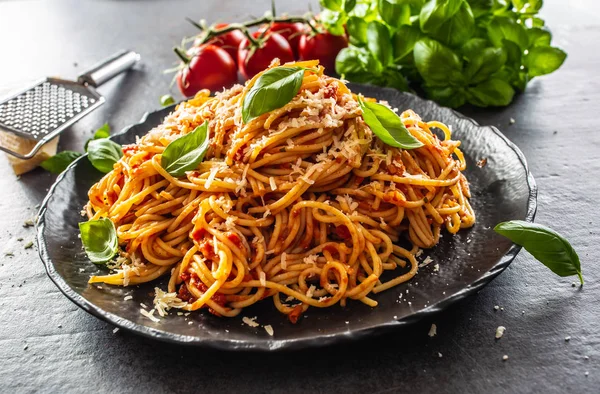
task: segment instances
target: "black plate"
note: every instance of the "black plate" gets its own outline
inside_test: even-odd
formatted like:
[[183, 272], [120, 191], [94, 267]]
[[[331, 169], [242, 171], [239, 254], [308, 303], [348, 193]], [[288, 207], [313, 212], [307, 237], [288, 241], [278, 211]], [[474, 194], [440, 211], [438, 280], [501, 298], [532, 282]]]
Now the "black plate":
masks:
[[[363, 337], [377, 331], [399, 327], [436, 312], [480, 289], [508, 266], [521, 249], [493, 231], [493, 226], [502, 221], [516, 219], [532, 221], [535, 215], [537, 189], [522, 152], [494, 127], [485, 127], [451, 110], [409, 94], [390, 89], [353, 84], [353, 91], [388, 101], [394, 108], [415, 110], [425, 120], [439, 120], [453, 127], [455, 139], [460, 139], [468, 162], [467, 176], [470, 182], [473, 195], [471, 202], [477, 216], [477, 225], [454, 236], [445, 232], [438, 246], [424, 253], [435, 261], [423, 268], [412, 281], [374, 296], [380, 305], [373, 309], [351, 300], [345, 308], [338, 306], [324, 309], [310, 308], [298, 324], [292, 325], [274, 307], [271, 301], [267, 300], [243, 311], [238, 318], [219, 318], [205, 312], [195, 312], [186, 317], [172, 314], [156, 324], [140, 314], [140, 302], [151, 305], [154, 286], [166, 287], [166, 279], [137, 287], [125, 288], [102, 285], [100, 289], [87, 283], [89, 277], [101, 270], [86, 258], [78, 238], [78, 223], [84, 219], [79, 214], [87, 199], [87, 190], [103, 175], [94, 169], [85, 156], [77, 160], [57, 179], [40, 208], [37, 239], [40, 254], [49, 276], [66, 296], [83, 309], [122, 328], [150, 337], [170, 342], [185, 343], [235, 350], [274, 350], [326, 345], [338, 341]], [[161, 122], [171, 107], [145, 115], [140, 124], [133, 125], [111, 138], [121, 144], [131, 143]], [[241, 323], [242, 316], [255, 317], [261, 325], [271, 324], [274, 329], [274, 337], [270, 337], [262, 327], [253, 328]], [[474, 163], [487, 157], [487, 166], [479, 169]], [[434, 263], [439, 263], [439, 272], [433, 272]], [[134, 300], [122, 300], [130, 293]]]

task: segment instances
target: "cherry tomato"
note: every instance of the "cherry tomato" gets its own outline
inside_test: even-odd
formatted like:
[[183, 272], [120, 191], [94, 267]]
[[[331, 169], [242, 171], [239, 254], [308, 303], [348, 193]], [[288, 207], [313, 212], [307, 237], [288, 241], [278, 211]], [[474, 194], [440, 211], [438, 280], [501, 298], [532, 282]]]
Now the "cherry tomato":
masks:
[[[213, 38], [209, 40], [206, 44], [211, 44], [223, 48], [231, 56], [234, 61], [237, 61], [237, 51], [240, 44], [243, 39], [244, 41], [245, 35], [239, 30], [236, 30], [229, 32]], [[225, 23], [215, 24], [215, 28], [218, 29], [224, 28], [229, 25]], [[194, 41], [194, 46], [198, 46], [202, 45], [200, 37]]]
[[229, 54], [222, 48], [212, 45], [205, 45], [196, 49], [186, 65], [181, 69], [177, 75], [177, 83], [180, 90], [185, 96], [189, 97], [195, 95], [200, 89], [207, 89], [215, 91], [230, 87], [237, 82], [237, 69], [235, 63]]
[[289, 43], [293, 51], [296, 60], [299, 56], [298, 48], [299, 46], [300, 38], [306, 31], [306, 26], [302, 23], [274, 22], [272, 25], [263, 27], [261, 30], [268, 29], [269, 32], [277, 33], [284, 37]]
[[[269, 33], [264, 37], [260, 46], [252, 54], [250, 41], [246, 38], [241, 42], [238, 52], [238, 64], [239, 70], [243, 76], [249, 79], [265, 69], [269, 66], [274, 58], [279, 58], [281, 64], [294, 61], [294, 56], [290, 45], [286, 39], [277, 33]], [[261, 33], [258, 31], [253, 33], [254, 38], [260, 37]]]
[[304, 35], [300, 37], [299, 48], [300, 60], [319, 60], [320, 64], [324, 66], [327, 71], [335, 72], [335, 60], [338, 53], [344, 48], [348, 46], [348, 41], [346, 36], [339, 36], [326, 32], [314, 35]]

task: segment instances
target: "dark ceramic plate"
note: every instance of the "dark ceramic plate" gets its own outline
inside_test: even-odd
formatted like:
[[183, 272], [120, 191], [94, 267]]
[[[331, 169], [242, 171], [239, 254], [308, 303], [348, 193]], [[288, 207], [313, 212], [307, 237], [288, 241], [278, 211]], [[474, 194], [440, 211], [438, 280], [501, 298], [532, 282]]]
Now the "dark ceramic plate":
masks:
[[[40, 254], [49, 276], [66, 296], [83, 309], [122, 328], [159, 340], [235, 350], [274, 350], [326, 345], [335, 342], [362, 337], [378, 331], [406, 325], [442, 309], [483, 287], [508, 266], [520, 249], [492, 230], [498, 222], [514, 219], [532, 221], [536, 210], [536, 187], [522, 152], [495, 128], [481, 126], [457, 113], [415, 96], [393, 90], [354, 84], [353, 91], [388, 101], [393, 106], [402, 110], [412, 108], [426, 120], [439, 120], [454, 127], [454, 138], [462, 140], [462, 149], [468, 161], [467, 176], [470, 182], [473, 195], [471, 202], [477, 216], [477, 225], [454, 236], [445, 233], [438, 246], [426, 252], [439, 266], [439, 272], [433, 272], [434, 264], [424, 267], [413, 281], [373, 296], [380, 304], [372, 309], [359, 302], [349, 302], [345, 308], [338, 306], [325, 309], [310, 308], [298, 324], [292, 325], [277, 311], [269, 299], [246, 310], [237, 318], [219, 318], [203, 311], [184, 316], [171, 315], [156, 324], [140, 314], [140, 302], [151, 306], [154, 285], [165, 288], [166, 279], [137, 287], [125, 288], [102, 285], [102, 289], [87, 283], [89, 276], [102, 270], [86, 258], [78, 238], [78, 223], [84, 219], [79, 214], [87, 199], [87, 191], [102, 175], [83, 157], [74, 162], [57, 180], [42, 205], [39, 216], [38, 243]], [[120, 144], [132, 143], [160, 122], [172, 107], [145, 115], [140, 124], [133, 125], [112, 138]], [[275, 335], [271, 338], [262, 327], [253, 328], [241, 323], [242, 316], [255, 317], [261, 325], [270, 324], [274, 329]], [[487, 166], [478, 169], [475, 162], [487, 157]], [[134, 296], [131, 301], [122, 300], [128, 294]], [[405, 294], [410, 285], [410, 294]]]

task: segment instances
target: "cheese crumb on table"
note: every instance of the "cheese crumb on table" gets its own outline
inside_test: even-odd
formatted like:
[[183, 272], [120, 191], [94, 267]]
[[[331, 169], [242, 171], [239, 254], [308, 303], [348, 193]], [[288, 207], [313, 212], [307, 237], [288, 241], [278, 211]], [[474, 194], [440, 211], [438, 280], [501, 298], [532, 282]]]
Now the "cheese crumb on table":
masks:
[[508, 355], [505, 355], [502, 357], [503, 361], [509, 360], [507, 359], [509, 358]]
[[436, 324], [432, 324], [429, 331], [428, 336], [433, 337], [437, 334], [437, 328]]
[[498, 326], [496, 330], [495, 337], [496, 339], [500, 339], [503, 335], [506, 330], [507, 329], [503, 326]]

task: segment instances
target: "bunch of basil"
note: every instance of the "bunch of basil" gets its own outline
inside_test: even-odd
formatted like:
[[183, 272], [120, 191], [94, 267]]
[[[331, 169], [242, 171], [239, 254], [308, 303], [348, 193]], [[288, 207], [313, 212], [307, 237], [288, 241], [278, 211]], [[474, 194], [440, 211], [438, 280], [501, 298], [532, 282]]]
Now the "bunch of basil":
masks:
[[505, 106], [511, 102], [516, 90], [524, 91], [528, 81], [535, 77], [551, 73], [560, 67], [566, 58], [566, 52], [551, 46], [551, 34], [537, 14], [542, 6], [543, 0], [320, 0], [324, 9], [320, 15], [321, 22], [333, 34], [347, 34], [351, 45], [339, 53], [336, 60], [336, 72], [350, 81], [393, 87], [402, 90], [409, 90], [409, 86], [425, 93], [427, 97], [449, 107], [458, 107], [466, 103], [478, 106]]

